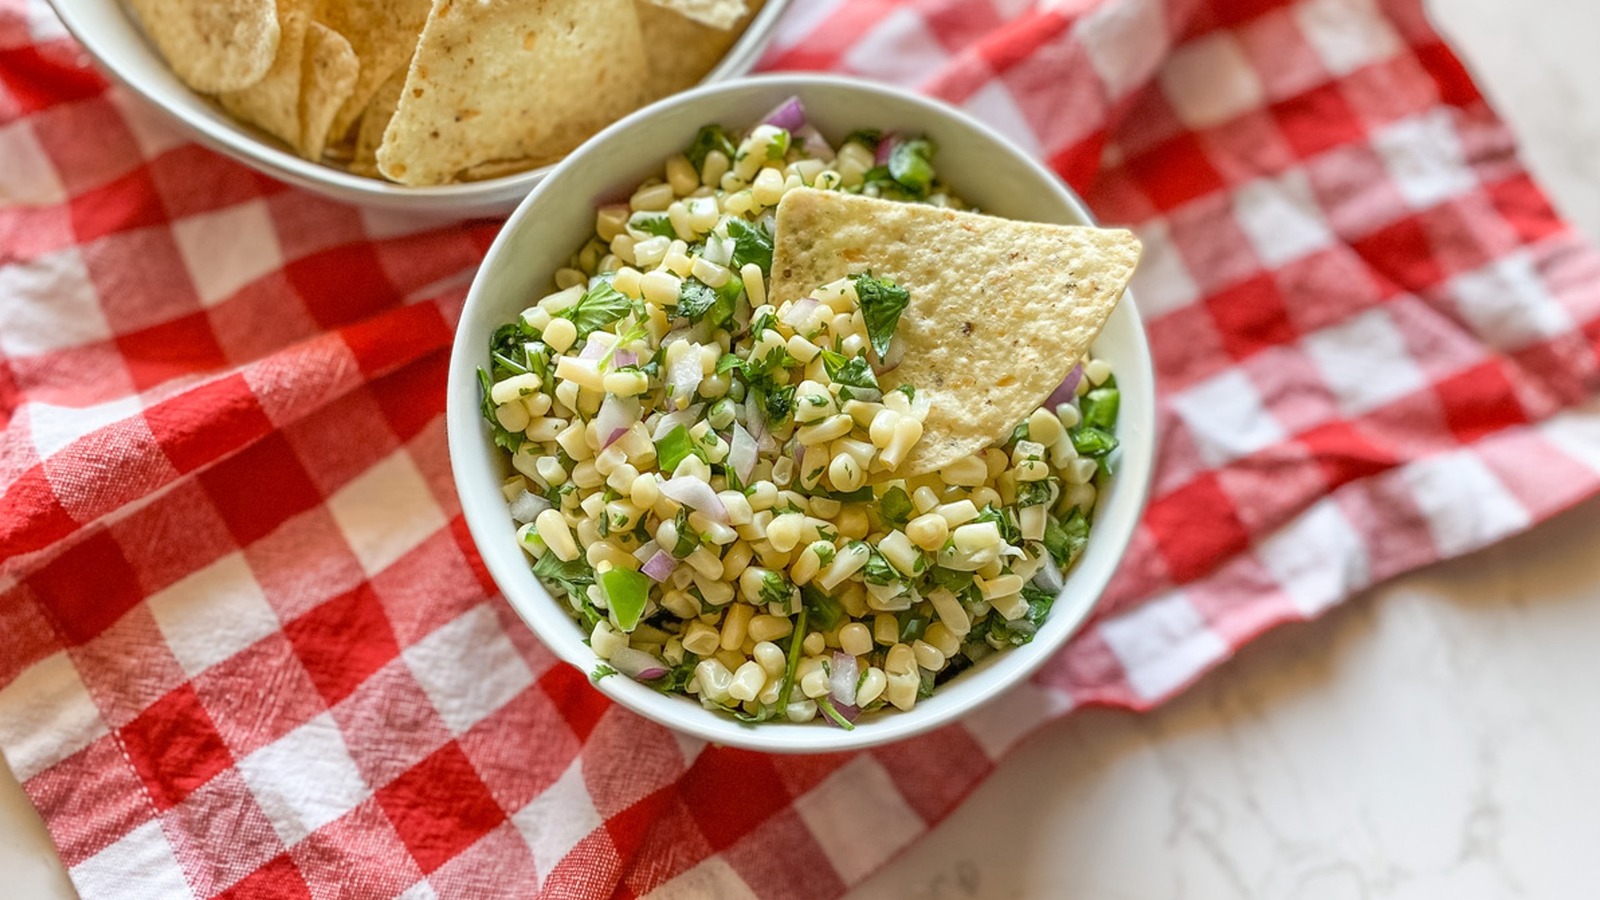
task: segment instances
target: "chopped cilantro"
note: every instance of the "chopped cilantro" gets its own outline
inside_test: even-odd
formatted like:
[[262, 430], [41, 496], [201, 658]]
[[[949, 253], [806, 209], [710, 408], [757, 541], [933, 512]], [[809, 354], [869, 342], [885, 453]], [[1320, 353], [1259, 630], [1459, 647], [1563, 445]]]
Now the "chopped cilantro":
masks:
[[930, 569], [927, 575], [930, 585], [946, 589], [959, 596], [969, 590], [974, 582], [973, 573], [948, 569], [936, 566]]
[[808, 584], [802, 588], [802, 609], [808, 610], [817, 617], [817, 622], [823, 631], [832, 631], [845, 622], [846, 612], [836, 598], [814, 586]]
[[772, 329], [775, 325], [777, 320], [773, 312], [769, 310], [754, 318], [748, 331], [749, 334], [758, 335], [765, 330]]
[[865, 390], [873, 393], [866, 395], [871, 401], [881, 397], [881, 391], [875, 375], [865, 355], [849, 358], [833, 350], [824, 349], [821, 353], [826, 371], [831, 381], [841, 385], [840, 398], [846, 400], [855, 399]]
[[910, 303], [909, 292], [889, 280], [876, 278], [868, 271], [855, 276], [854, 282], [871, 344], [880, 359], [886, 356], [900, 317]]
[[694, 552], [701, 544], [701, 535], [692, 528], [688, 521], [689, 511], [685, 508], [680, 508], [675, 519], [675, 525], [678, 536], [677, 541], [671, 552], [676, 559], [685, 559]]
[[912, 501], [906, 491], [898, 485], [889, 489], [883, 496], [880, 501], [879, 511], [885, 522], [897, 528], [903, 528], [909, 521], [915, 511]]
[[589, 288], [576, 304], [558, 314], [572, 321], [576, 327], [578, 340], [582, 340], [592, 332], [620, 319], [631, 310], [632, 304], [628, 297], [615, 289], [609, 279], [602, 278]]
[[837, 726], [847, 731], [853, 731], [855, 726], [836, 709], [828, 695], [824, 695], [816, 699], [819, 710]]
[[738, 354], [727, 353], [720, 358], [715, 368], [715, 374], [720, 375], [736, 370], [744, 371], [746, 363]]
[[995, 523], [1002, 537], [1007, 543], [1016, 544], [1020, 539], [1020, 529], [1009, 511], [997, 508], [991, 505], [984, 508], [974, 522], [978, 523], [989, 522]]
[[1047, 523], [1044, 538], [1045, 547], [1057, 565], [1064, 569], [1074, 564], [1086, 547], [1090, 531], [1090, 523], [1081, 511], [1075, 509], [1064, 521], [1051, 517]]
[[1018, 483], [1017, 492], [1016, 507], [1026, 507], [1047, 504], [1054, 500], [1053, 479], [1046, 479], [1037, 481]]
[[899, 630], [899, 642], [909, 644], [923, 637], [930, 622], [929, 616], [919, 612], [913, 607], [898, 614]]
[[725, 130], [719, 125], [712, 124], [702, 127], [691, 144], [685, 151], [686, 156], [697, 171], [702, 170], [706, 158], [712, 150], [721, 151], [731, 162], [737, 154], [737, 148]]
[[794, 684], [804, 638], [807, 628], [808, 612], [806, 607], [802, 606], [791, 634], [784, 677], [780, 687], [777, 707], [780, 715], [786, 715]]
[[873, 548], [863, 569], [863, 578], [868, 584], [881, 585], [887, 585], [899, 583], [901, 579], [900, 573], [885, 559], [877, 549]]
[[669, 215], [664, 212], [656, 212], [640, 211], [632, 214], [627, 223], [629, 229], [640, 231], [653, 235], [676, 239], [678, 235]]
[[722, 290], [714, 289], [695, 278], [691, 277], [683, 280], [674, 314], [695, 321], [705, 320], [719, 327], [732, 320], [736, 298], [744, 286], [736, 279], [730, 279], [729, 285], [738, 285], [730, 291], [726, 285]]
[[874, 496], [871, 486], [867, 485], [850, 492], [825, 492], [816, 495], [842, 503], [854, 503], [869, 502], [873, 500]]
[[794, 590], [793, 586], [779, 573], [769, 571], [763, 578], [759, 596], [760, 602], [764, 604], [775, 604], [786, 605], [791, 602]]
[[[737, 270], [750, 263], [754, 263], [765, 272], [771, 270], [773, 250], [773, 238], [761, 228], [739, 219], [728, 219], [727, 228], [728, 237], [734, 240], [735, 245], [732, 257], [733, 268]], [[759, 330], [753, 330], [752, 334], [760, 334]]]
[[604, 678], [619, 674], [618, 670], [607, 664], [601, 663], [591, 672], [590, 677], [591, 682], [597, 684]]
[[780, 129], [769, 141], [766, 152], [767, 160], [782, 160], [788, 155], [792, 140], [790, 132], [786, 130]]
[[[588, 598], [586, 588], [595, 583], [595, 577], [592, 569], [582, 556], [569, 562], [563, 562], [553, 552], [544, 554], [532, 567], [533, 574], [546, 582], [555, 584], [567, 593], [570, 598], [581, 603], [583, 607], [587, 628], [592, 629], [595, 622], [602, 618], [594, 609]], [[595, 620], [588, 621], [591, 614]]]
[[481, 413], [490, 426], [494, 444], [512, 452], [518, 451], [526, 439], [521, 432], [512, 432], [501, 425], [495, 411], [496, 407], [491, 398], [493, 382], [488, 372], [480, 366], [477, 370], [481, 391]]
[[759, 400], [769, 422], [775, 424], [789, 417], [792, 411], [796, 385], [781, 386], [769, 385], [758, 389]]
[[[493, 332], [489, 345], [490, 354], [495, 376], [523, 374], [534, 370], [532, 362], [529, 357], [527, 342], [529, 334], [518, 321], [500, 326]], [[544, 361], [541, 353], [540, 362]]]
[[1021, 593], [1022, 599], [1028, 604], [1028, 612], [1014, 621], [1007, 622], [1003, 620], [993, 622], [990, 632], [994, 637], [1015, 646], [1020, 646], [1031, 642], [1046, 619], [1056, 596], [1031, 584], [1024, 585]]
[[875, 152], [884, 137], [880, 129], [859, 129], [847, 135], [841, 145], [853, 142], [859, 143]]
[[762, 358], [745, 362], [744, 373], [748, 378], [760, 379], [770, 375], [777, 370], [788, 368], [799, 363], [787, 351], [787, 347], [780, 345], [772, 349]]

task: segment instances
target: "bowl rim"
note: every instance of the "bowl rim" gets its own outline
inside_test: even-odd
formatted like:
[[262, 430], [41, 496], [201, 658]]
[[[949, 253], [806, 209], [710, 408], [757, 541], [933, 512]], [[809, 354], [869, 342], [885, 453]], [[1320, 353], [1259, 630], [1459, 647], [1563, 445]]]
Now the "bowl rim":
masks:
[[[918, 715], [920, 707], [874, 719], [869, 726], [851, 730], [774, 722], [751, 726], [621, 677], [589, 681], [610, 699], [661, 726], [718, 744], [769, 753], [819, 753], [857, 750], [910, 738], [964, 718], [1029, 678], [1074, 637], [1091, 617], [1129, 547], [1151, 490], [1158, 438], [1155, 411], [1155, 374], [1143, 321], [1130, 288], [1121, 303], [1129, 316], [1147, 401], [1125, 411], [1117, 429], [1148, 435], [1144, 453], [1122, 453], [1117, 478], [1132, 510], [1122, 527], [1110, 533], [1096, 532], [1099, 542], [1116, 544], [1115, 561], [1065, 631], [1050, 644], [1032, 643], [1006, 653], [1022, 657], [1022, 663], [990, 675], [996, 682], [991, 691], [972, 702]], [[475, 543], [497, 540], [482, 508], [466, 500], [461, 472], [482, 464], [471, 455], [482, 452], [483, 437], [478, 409], [475, 351], [463, 339], [473, 308], [488, 301], [491, 263], [512, 251], [514, 236], [547, 192], [560, 191], [565, 173], [585, 164], [598, 150], [650, 117], [721, 94], [768, 88], [777, 93], [797, 93], [814, 86], [875, 93], [985, 134], [1004, 146], [1067, 209], [1090, 225], [1096, 223], [1080, 199], [1059, 177], [1008, 138], [954, 106], [897, 87], [840, 75], [807, 73], [775, 73], [704, 85], [646, 106], [608, 126], [562, 160], [509, 217], [487, 251], [468, 292], [453, 341], [448, 380], [447, 423], [465, 416], [476, 428], [447, 427], [452, 474], [461, 497], [464, 518]], [[572, 641], [548, 638], [513, 598], [492, 554], [483, 559], [496, 585], [524, 623], [558, 659], [587, 675], [597, 659], [581, 634], [574, 632]], [[539, 584], [538, 602], [561, 603]], [[992, 671], [987, 669], [972, 674], [980, 677]]]
[[[420, 210], [447, 210], [449, 203], [480, 204], [504, 197], [506, 206], [520, 202], [527, 192], [560, 166], [560, 161], [521, 172], [478, 181], [424, 186], [410, 186], [354, 174], [319, 162], [303, 159], [243, 122], [226, 124], [163, 103], [122, 55], [109, 52], [76, 0], [47, 0], [69, 34], [113, 81], [161, 112], [185, 132], [207, 148], [232, 157], [287, 183], [320, 192], [335, 191], [343, 198], [397, 206], [415, 205]], [[767, 48], [791, 0], [768, 0], [718, 62], [688, 91], [727, 81], [749, 71]], [[114, 3], [148, 46], [149, 38], [121, 2]], [[167, 65], [153, 45], [148, 48], [161, 65]], [[210, 103], [209, 97], [185, 85], [185, 89]]]

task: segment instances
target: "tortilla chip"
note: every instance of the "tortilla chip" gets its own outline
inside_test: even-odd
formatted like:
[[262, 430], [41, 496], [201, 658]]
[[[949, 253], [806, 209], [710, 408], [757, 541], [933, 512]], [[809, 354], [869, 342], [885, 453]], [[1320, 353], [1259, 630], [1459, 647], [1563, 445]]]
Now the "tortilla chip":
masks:
[[438, 0], [427, 22], [396, 111], [377, 154], [379, 169], [392, 180], [413, 185], [445, 183], [475, 164], [493, 160], [554, 157], [567, 152], [606, 125], [640, 105], [647, 80], [642, 37], [631, 0]]
[[730, 29], [713, 28], [645, 0], [636, 0], [635, 7], [645, 39], [651, 100], [663, 97], [696, 85], [719, 63], [742, 34], [749, 22], [764, 4], [764, 0], [752, 3], [749, 12]]
[[319, 0], [315, 18], [346, 37], [359, 61], [359, 72], [350, 94], [335, 114], [330, 129], [330, 140], [346, 135], [363, 115], [374, 95], [395, 73], [406, 70], [432, 6], [432, 0]]
[[802, 297], [817, 287], [868, 270], [907, 289], [911, 300], [895, 331], [906, 346], [901, 364], [878, 379], [885, 392], [906, 382], [932, 401], [922, 438], [895, 476], [908, 477], [934, 471], [1001, 440], [1048, 397], [1074, 365], [1083, 358], [1128, 285], [1142, 248], [1129, 231], [1021, 222], [924, 205], [902, 203], [835, 192], [800, 189], [789, 191], [778, 206], [770, 303], [777, 304]]
[[305, 158], [315, 160], [322, 158], [334, 116], [353, 89], [358, 75], [359, 61], [350, 43], [338, 32], [318, 22], [313, 22], [306, 36], [300, 104], [301, 134], [296, 149]]
[[477, 164], [464, 170], [458, 175], [458, 179], [463, 182], [483, 181], [515, 174], [557, 161], [559, 157], [543, 160], [525, 159], [495, 160]]
[[369, 177], [382, 178], [377, 168], [376, 153], [388, 124], [393, 115], [406, 79], [406, 71], [396, 71], [372, 95], [360, 118], [355, 137], [353, 155], [348, 167], [351, 172]]
[[301, 146], [301, 125], [300, 98], [306, 37], [311, 24], [309, 0], [278, 0], [277, 17], [281, 31], [275, 58], [265, 76], [244, 89], [219, 93], [218, 99], [224, 109], [237, 119], [261, 129], [292, 147]]
[[652, 4], [675, 12], [682, 16], [712, 27], [725, 30], [733, 28], [746, 13], [747, 4], [746, 0], [647, 0]]
[[271, 67], [280, 41], [280, 20], [271, 0], [129, 0], [146, 33], [178, 77], [195, 90], [206, 93], [242, 89], [264, 78]]

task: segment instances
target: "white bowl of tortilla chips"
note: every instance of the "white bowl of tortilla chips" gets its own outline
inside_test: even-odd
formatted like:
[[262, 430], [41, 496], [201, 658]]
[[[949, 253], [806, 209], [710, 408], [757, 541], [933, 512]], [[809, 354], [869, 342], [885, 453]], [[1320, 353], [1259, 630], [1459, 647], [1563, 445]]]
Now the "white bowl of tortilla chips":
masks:
[[[532, 573], [501, 489], [510, 470], [505, 453], [493, 445], [481, 414], [478, 374], [493, 332], [549, 291], [552, 277], [595, 229], [597, 204], [624, 197], [694, 139], [700, 127], [714, 122], [735, 131], [749, 128], [789, 98], [799, 98], [812, 125], [831, 142], [862, 128], [928, 137], [938, 145], [936, 165], [944, 184], [983, 212], [1026, 222], [1091, 225], [1090, 215], [1060, 179], [995, 132], [948, 106], [891, 88], [829, 76], [781, 74], [701, 87], [653, 105], [614, 124], [569, 156], [518, 206], [486, 257], [463, 310], [450, 367], [447, 421], [452, 464], [467, 523], [491, 573], [519, 614], [555, 653], [584, 672], [605, 671], [568, 610]], [[862, 719], [851, 731], [818, 721], [745, 724], [681, 695], [668, 695], [625, 677], [597, 678], [597, 689], [657, 723], [718, 743], [774, 752], [829, 752], [875, 745], [918, 734], [977, 711], [972, 727], [1006, 746], [1005, 703], [977, 710], [1032, 674], [1083, 625], [1122, 560], [1144, 506], [1154, 455], [1155, 405], [1151, 362], [1139, 315], [1130, 294], [1111, 308], [1094, 284], [1102, 275], [1126, 284], [1127, 263], [1097, 271], [1074, 260], [1085, 286], [1078, 300], [1101, 308], [1092, 354], [1112, 366], [1123, 396], [1113, 476], [1097, 496], [1093, 534], [1033, 642], [988, 657], [909, 709]], [[997, 248], [991, 240], [992, 268], [971, 252], [961, 262], [984, 283], [969, 292], [945, 278], [947, 307], [919, 313], [915, 304], [901, 324], [909, 342], [902, 368], [914, 366], [915, 345], [942, 316], [954, 341], [970, 349], [967, 373], [1002, 388], [1015, 379], [1038, 381], [1032, 373], [1000, 374], [1006, 354], [972, 346], [979, 338], [962, 338], [962, 321], [985, 315], [1011, 347], [1020, 336], [1032, 345], [1012, 355], [1061, 379], [1084, 350], [1057, 317], [1043, 333], [1026, 335], [1029, 302], [1001, 310], [998, 288], [979, 301], [986, 288], [1028, 276], [1015, 265], [1020, 244]], [[828, 236], [852, 229], [882, 237], [918, 233], [909, 220], [882, 226], [836, 218], [819, 237], [811, 263], [829, 266]], [[916, 248], [906, 247], [865, 263], [900, 267], [908, 285], [915, 267], [937, 274], [937, 260], [912, 260]], [[787, 266], [793, 276], [806, 264], [777, 262], [785, 256], [785, 213], [779, 211], [773, 279]], [[1002, 240], [1060, 228], [1009, 223], [996, 232]], [[1034, 284], [1060, 285], [1060, 260], [1039, 267]], [[926, 255], [946, 258], [954, 233], [932, 239]], [[841, 197], [835, 215], [848, 218], [851, 198]], [[1044, 363], [1037, 349], [1052, 344], [1057, 349]], [[930, 413], [928, 429], [963, 427], [937, 424]], [[977, 429], [984, 416], [964, 417]]]
[[787, 0], [329, 0], [50, 0], [66, 26], [111, 77], [168, 113], [195, 139], [274, 177], [343, 201], [378, 207], [459, 215], [503, 213], [516, 204], [569, 150], [598, 130], [659, 96], [747, 73], [763, 50]]

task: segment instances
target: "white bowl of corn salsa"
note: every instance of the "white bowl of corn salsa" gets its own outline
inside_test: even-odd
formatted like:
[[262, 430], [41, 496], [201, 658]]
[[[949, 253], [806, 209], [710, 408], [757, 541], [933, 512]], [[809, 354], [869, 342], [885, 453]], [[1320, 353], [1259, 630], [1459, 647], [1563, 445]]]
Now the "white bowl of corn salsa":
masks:
[[466, 301], [451, 360], [448, 413], [451, 458], [467, 524], [490, 572], [520, 616], [561, 659], [589, 674], [597, 689], [641, 715], [717, 743], [775, 752], [829, 752], [883, 743], [929, 730], [970, 712], [1035, 671], [1087, 618], [1124, 554], [1145, 501], [1154, 449], [1153, 375], [1133, 298], [1125, 295], [1082, 363], [1063, 360], [1063, 387], [987, 449], [911, 479], [896, 474], [921, 437], [931, 401], [912, 384], [882, 389], [906, 348], [893, 334], [905, 291], [867, 272], [818, 287], [799, 300], [769, 304], [775, 206], [790, 189], [840, 190], [1037, 222], [1092, 224], [1080, 202], [1049, 172], [995, 132], [947, 106], [897, 90], [834, 77], [783, 74], [700, 88], [629, 115], [574, 152], [519, 206], [490, 250]]

